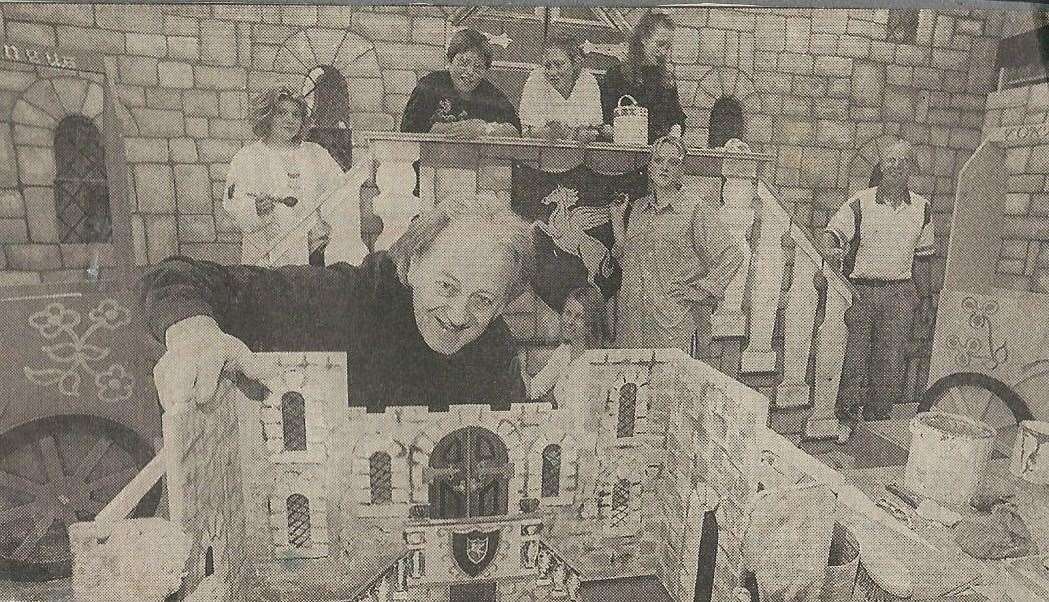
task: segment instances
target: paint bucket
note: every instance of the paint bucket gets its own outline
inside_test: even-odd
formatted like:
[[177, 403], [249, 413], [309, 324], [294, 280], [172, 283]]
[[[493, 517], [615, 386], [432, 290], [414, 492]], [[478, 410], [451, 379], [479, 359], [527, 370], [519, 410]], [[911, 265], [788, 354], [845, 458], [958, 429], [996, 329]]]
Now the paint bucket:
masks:
[[1032, 420], [1021, 421], [1014, 443], [1010, 464], [1010, 473], [1015, 476], [1034, 484], [1049, 484], [1049, 422]]
[[836, 523], [833, 529], [828, 564], [820, 600], [824, 602], [833, 602], [848, 601], [852, 599], [856, 585], [859, 562], [859, 545], [855, 537], [848, 528], [840, 523]]
[[910, 427], [912, 439], [905, 471], [905, 487], [924, 497], [932, 498], [949, 504], [966, 505], [979, 488], [983, 480], [994, 440], [994, 431], [987, 425], [966, 416], [935, 411], [920, 413], [911, 420]]

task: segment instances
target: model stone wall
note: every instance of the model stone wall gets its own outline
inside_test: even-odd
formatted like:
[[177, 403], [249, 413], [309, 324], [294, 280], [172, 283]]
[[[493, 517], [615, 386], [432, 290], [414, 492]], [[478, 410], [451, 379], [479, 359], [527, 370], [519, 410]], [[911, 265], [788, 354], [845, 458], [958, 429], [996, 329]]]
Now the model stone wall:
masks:
[[[246, 117], [249, 98], [272, 85], [300, 86], [306, 74], [317, 65], [335, 64], [347, 79], [350, 92], [349, 121], [354, 130], [393, 129], [418, 76], [443, 66], [448, 13], [442, 8], [315, 6], [208, 6], [11, 4], [1, 7], [5, 40], [68, 48], [108, 56], [124, 115], [135, 204], [132, 221], [137, 262], [154, 263], [176, 252], [230, 263], [238, 259], [239, 233], [218, 205], [229, 158], [252, 135]], [[831, 210], [868, 178], [880, 136], [901, 133], [918, 144], [923, 166], [916, 188], [933, 198], [939, 232], [946, 235], [953, 183], [959, 164], [975, 147], [983, 121], [984, 97], [994, 86], [993, 57], [1004, 19], [1002, 12], [919, 10], [908, 16], [888, 10], [674, 9], [680, 95], [689, 117], [687, 137], [692, 145], [705, 145], [712, 105], [723, 95], [740, 100], [749, 143], [777, 154], [776, 172], [765, 176], [801, 223], [821, 228]], [[77, 277], [77, 248], [61, 249], [52, 233], [46, 199], [19, 194], [17, 175], [7, 171], [0, 182], [0, 231], [5, 247], [1, 283]], [[5, 121], [29, 85], [22, 77], [0, 77], [0, 114]], [[33, 164], [46, 167], [47, 139], [38, 137]], [[0, 142], [11, 150], [11, 130], [4, 130]], [[914, 43], [896, 43], [899, 36]]]

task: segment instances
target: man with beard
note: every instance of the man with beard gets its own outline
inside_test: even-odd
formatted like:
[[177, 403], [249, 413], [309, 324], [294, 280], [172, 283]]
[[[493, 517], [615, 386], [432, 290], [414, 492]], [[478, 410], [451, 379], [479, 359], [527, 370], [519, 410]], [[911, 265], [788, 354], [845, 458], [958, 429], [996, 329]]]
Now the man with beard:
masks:
[[907, 184], [916, 166], [912, 145], [898, 140], [881, 153], [881, 181], [877, 186], [861, 191], [847, 201], [830, 220], [824, 234], [826, 247], [831, 254], [842, 255], [847, 244], [853, 247], [846, 262], [846, 273], [855, 288], [855, 299], [845, 314], [848, 336], [836, 410], [840, 424], [838, 438], [841, 443], [847, 442], [856, 420], [888, 420], [893, 405], [900, 401], [906, 374], [906, 359], [918, 304], [930, 300], [929, 257], [934, 253], [934, 236], [928, 200], [910, 191]]

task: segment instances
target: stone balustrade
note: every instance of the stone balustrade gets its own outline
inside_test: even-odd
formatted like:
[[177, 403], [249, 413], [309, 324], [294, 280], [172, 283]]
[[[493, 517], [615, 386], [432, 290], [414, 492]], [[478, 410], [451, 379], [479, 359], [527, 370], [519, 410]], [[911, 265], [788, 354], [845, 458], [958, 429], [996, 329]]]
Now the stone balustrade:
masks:
[[[719, 204], [719, 215], [740, 242], [746, 260], [713, 317], [713, 334], [720, 346], [711, 362], [726, 373], [770, 395], [776, 408], [815, 408], [804, 435], [828, 437], [836, 425], [833, 412], [846, 339], [844, 312], [851, 303], [851, 287], [823, 257], [805, 227], [795, 222], [760, 173], [773, 157], [751, 152], [736, 140], [725, 149], [689, 149], [684, 164], [683, 185], [688, 192]], [[390, 132], [355, 132], [357, 145], [364, 149], [345, 181], [360, 188], [359, 205], [355, 194], [331, 195], [320, 202], [318, 209], [334, 227], [326, 260], [358, 263], [369, 250], [389, 248], [420, 212], [450, 198], [473, 199], [510, 207], [514, 164], [552, 172], [564, 172], [584, 165], [599, 174], [616, 175], [641, 172], [647, 166], [649, 147], [640, 145], [588, 144], [521, 138], [487, 138], [465, 142], [436, 135]], [[509, 305], [504, 317], [524, 351], [526, 369], [533, 374], [543, 365], [547, 351], [560, 339], [558, 315], [530, 291]], [[302, 220], [297, 235], [308, 229], [316, 218]], [[414, 194], [416, 164], [418, 168], [418, 195]]]

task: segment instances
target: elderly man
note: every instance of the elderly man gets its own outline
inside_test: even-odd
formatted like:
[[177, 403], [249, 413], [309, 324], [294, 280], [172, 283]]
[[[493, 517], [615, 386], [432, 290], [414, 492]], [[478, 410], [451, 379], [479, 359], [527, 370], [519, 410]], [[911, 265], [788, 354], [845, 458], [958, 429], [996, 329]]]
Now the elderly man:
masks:
[[831, 218], [825, 231], [825, 243], [830, 254], [843, 254], [847, 244], [851, 247], [845, 262], [845, 271], [855, 288], [855, 299], [845, 315], [848, 337], [836, 411], [840, 422], [839, 441], [846, 442], [857, 419], [880, 420], [889, 418], [891, 409], [900, 399], [906, 374], [906, 357], [917, 307], [930, 299], [929, 258], [934, 251], [934, 238], [929, 201], [909, 190], [908, 182], [917, 164], [910, 143], [899, 141], [885, 148], [881, 156], [881, 182], [875, 187], [861, 191], [848, 200]]
[[390, 405], [426, 405], [438, 411], [456, 403], [492, 403], [505, 406], [523, 390], [509, 330], [500, 316], [506, 305], [521, 293], [530, 278], [533, 244], [530, 227], [513, 214], [463, 210], [460, 204], [446, 203], [418, 218], [389, 251], [371, 254], [360, 268], [342, 263], [329, 267], [289, 266], [274, 270], [248, 266], [228, 267], [176, 257], [161, 263], [143, 278], [141, 294], [147, 326], [157, 339], [166, 343], [167, 351], [154, 370], [161, 399], [172, 405], [191, 399], [211, 399], [223, 371], [240, 373], [252, 380], [264, 376], [251, 351], [346, 351], [351, 404], [378, 410]]

